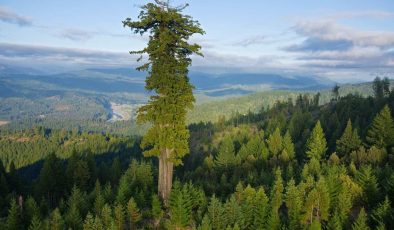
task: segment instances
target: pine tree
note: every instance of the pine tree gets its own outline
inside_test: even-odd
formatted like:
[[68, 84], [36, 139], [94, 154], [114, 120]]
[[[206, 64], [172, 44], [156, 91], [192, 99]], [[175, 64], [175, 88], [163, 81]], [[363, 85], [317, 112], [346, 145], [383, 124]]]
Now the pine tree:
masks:
[[154, 220], [154, 226], [157, 228], [159, 226], [161, 219], [163, 215], [163, 212], [160, 201], [157, 195], [153, 194], [152, 197], [152, 204], [151, 202], [152, 209], [151, 213]]
[[130, 229], [135, 229], [136, 225], [141, 219], [141, 215], [136, 203], [135, 202], [133, 197], [131, 197], [128, 202], [127, 205], [127, 210], [129, 219]]
[[170, 195], [169, 202], [169, 209], [170, 221], [172, 228], [177, 229], [185, 228], [189, 223], [190, 218], [192, 211], [192, 199], [184, 187], [182, 188], [181, 184], [177, 181], [176, 181]]
[[68, 210], [66, 217], [66, 222], [68, 227], [72, 229], [79, 229], [82, 223], [82, 220], [80, 212], [77, 206], [75, 205], [73, 205], [69, 207]]
[[11, 205], [8, 211], [8, 217], [7, 215], [6, 225], [8, 230], [17, 230], [21, 229], [22, 226], [19, 213], [19, 208], [15, 200], [16, 199], [12, 199], [10, 205], [11, 203]]
[[233, 141], [230, 136], [226, 136], [222, 142], [219, 147], [219, 151], [216, 157], [214, 162], [216, 167], [224, 169], [228, 169], [234, 165], [236, 161], [235, 152]]
[[133, 51], [132, 54], [148, 54], [150, 61], [137, 68], [139, 70], [148, 70], [148, 75], [146, 82], [146, 89], [156, 94], [150, 97], [148, 104], [139, 108], [137, 115], [137, 121], [145, 123], [150, 122], [153, 126], [148, 130], [143, 139], [141, 144], [142, 148], [150, 148], [144, 152], [144, 156], [157, 156], [159, 159], [159, 170], [158, 189], [160, 196], [166, 203], [172, 187], [173, 167], [182, 163], [182, 157], [189, 152], [189, 147], [188, 142], [189, 136], [189, 132], [186, 126], [186, 118], [187, 110], [192, 108], [194, 100], [193, 91], [193, 87], [190, 83], [188, 77], [188, 67], [192, 61], [189, 56], [193, 54], [202, 55], [200, 52], [201, 47], [196, 44], [189, 44], [188, 41], [193, 34], [205, 34], [198, 22], [193, 20], [190, 16], [186, 16], [180, 13], [184, 7], [170, 7], [167, 0], [167, 2], [156, 0], [156, 4], [150, 3], [143, 6], [139, 17], [140, 21], [133, 21], [129, 18], [123, 21], [123, 25], [130, 28], [133, 32], [141, 35], [147, 32], [151, 34], [147, 47], [140, 51]]
[[340, 155], [341, 156], [345, 156], [349, 154], [349, 153], [358, 149], [361, 145], [361, 141], [358, 135], [357, 130], [353, 130], [351, 120], [349, 119], [347, 123], [347, 125], [343, 133], [341, 138], [336, 142], [337, 146], [337, 151]]
[[83, 224], [83, 229], [86, 230], [95, 230], [94, 225], [94, 218], [92, 214], [90, 213], [88, 213]]
[[295, 184], [295, 182], [292, 178], [288, 183], [286, 189], [285, 201], [288, 212], [289, 225], [288, 225], [290, 229], [299, 229], [300, 227], [301, 216], [302, 204], [302, 198], [299, 190]]
[[279, 128], [276, 128], [273, 134], [270, 135], [267, 141], [268, 147], [272, 156], [277, 156], [281, 151], [283, 149], [282, 144], [282, 137]]
[[63, 193], [65, 188], [66, 188], [65, 177], [63, 172], [63, 168], [61, 160], [53, 153], [45, 159], [44, 164], [40, 172], [38, 182], [40, 192], [39, 190], [40, 195], [46, 197], [51, 207], [54, 207], [57, 203], [58, 200]]
[[337, 213], [335, 213], [330, 219], [328, 223], [328, 229], [333, 230], [341, 230], [343, 229], [341, 221]]
[[35, 216], [39, 217], [40, 215], [40, 211], [38, 206], [36, 202], [33, 197], [29, 196], [26, 200], [25, 205], [25, 219], [26, 223], [30, 223], [31, 222], [33, 217]]
[[306, 153], [309, 158], [314, 158], [318, 160], [322, 160], [320, 159], [325, 155], [327, 148], [327, 144], [323, 130], [321, 126], [320, 121], [318, 121], [315, 126], [308, 140], [307, 141], [307, 151]]
[[376, 115], [367, 133], [367, 135], [366, 139], [369, 144], [377, 146], [379, 148], [384, 148], [392, 146], [394, 143], [394, 122], [389, 107], [386, 105], [380, 112], [380, 113]]
[[254, 221], [253, 216], [253, 208], [254, 210], [256, 204], [255, 202], [256, 190], [249, 185], [243, 190], [242, 194], [242, 198], [240, 203], [242, 214], [238, 219], [243, 221], [238, 221], [238, 224], [241, 224], [243, 227], [248, 228], [252, 225]]
[[112, 211], [111, 207], [107, 204], [105, 204], [101, 212], [101, 217], [104, 229], [110, 229], [112, 226]]
[[115, 207], [114, 210], [114, 214], [116, 229], [121, 230], [125, 229], [125, 213], [124, 209], [122, 205], [118, 203]]
[[255, 206], [253, 209], [253, 216], [254, 222], [252, 228], [255, 229], [263, 229], [265, 226], [269, 212], [269, 200], [263, 188], [259, 188], [256, 193]]
[[50, 229], [53, 230], [60, 230], [64, 229], [64, 222], [60, 212], [58, 208], [56, 208], [52, 213], [50, 219]]
[[293, 160], [295, 157], [295, 147], [291, 138], [289, 131], [287, 131], [284, 136], [283, 139], [282, 143], [283, 151], [286, 151], [287, 156], [288, 154], [288, 159], [291, 160]]
[[382, 99], [384, 96], [384, 91], [382, 82], [380, 78], [381, 77], [376, 77], [373, 82], [373, 88], [372, 86], [374, 93], [374, 95], [376, 99]]
[[353, 224], [352, 226], [352, 230], [368, 230], [370, 229], [367, 224], [367, 217], [364, 209], [363, 207], [360, 211], [356, 220]]
[[221, 202], [214, 196], [211, 199], [211, 200], [208, 207], [207, 212], [212, 228], [213, 229], [217, 230], [224, 229], [226, 225], [224, 215], [224, 209]]
[[67, 203], [68, 209], [65, 218], [67, 225], [71, 228], [76, 229], [81, 227], [83, 222], [82, 216], [86, 215], [87, 206], [86, 202], [85, 193], [82, 193], [75, 185], [71, 191], [71, 195]]
[[271, 205], [271, 209], [270, 214], [268, 219], [267, 228], [270, 229], [280, 229], [280, 224], [279, 209], [281, 206], [283, 202], [283, 189], [284, 191], [283, 181], [280, 168], [278, 168], [275, 173], [275, 181], [271, 191], [271, 197], [270, 195]]
[[123, 175], [125, 176], [122, 176], [119, 182], [119, 184], [116, 199], [117, 202], [122, 204], [127, 202], [128, 197], [131, 195], [130, 186], [128, 179], [127, 181], [127, 176]]
[[[238, 203], [234, 195], [232, 195], [227, 201], [224, 205], [226, 224], [232, 226], [236, 223], [240, 223], [243, 218], [241, 207]], [[250, 208], [251, 211], [254, 211], [252, 210], [254, 209]]]
[[[372, 212], [371, 216], [373, 221], [375, 222], [377, 226], [381, 226], [383, 227], [389, 224], [393, 225], [392, 222], [393, 219], [392, 214], [393, 214], [392, 211], [390, 201], [387, 196], [386, 196], [384, 201], [377, 206]], [[386, 227], [389, 229], [389, 226]]]
[[41, 221], [39, 217], [37, 216], [33, 216], [32, 221], [31, 219], [31, 224], [30, 224], [28, 229], [31, 230], [42, 230], [43, 228], [42, 222]]
[[101, 190], [98, 190], [96, 193], [96, 197], [94, 203], [94, 209], [95, 215], [100, 215], [103, 207], [105, 204], [105, 200], [103, 195], [102, 194]]
[[356, 180], [363, 190], [363, 194], [362, 198], [365, 203], [368, 207], [372, 207], [376, 202], [376, 201], [379, 197], [379, 189], [376, 177], [373, 175], [371, 166], [363, 166], [356, 174]]
[[207, 214], [205, 215], [204, 215], [201, 225], [198, 229], [199, 230], [212, 230], [212, 226], [209, 218]]

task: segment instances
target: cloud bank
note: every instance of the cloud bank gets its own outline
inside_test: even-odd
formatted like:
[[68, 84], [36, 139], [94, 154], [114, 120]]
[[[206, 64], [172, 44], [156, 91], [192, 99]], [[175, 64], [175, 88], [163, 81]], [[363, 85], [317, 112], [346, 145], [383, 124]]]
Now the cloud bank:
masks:
[[0, 6], [0, 21], [7, 23], [14, 24], [20, 26], [31, 26], [32, 24], [32, 20], [26, 17], [22, 16], [19, 15], [7, 8]]

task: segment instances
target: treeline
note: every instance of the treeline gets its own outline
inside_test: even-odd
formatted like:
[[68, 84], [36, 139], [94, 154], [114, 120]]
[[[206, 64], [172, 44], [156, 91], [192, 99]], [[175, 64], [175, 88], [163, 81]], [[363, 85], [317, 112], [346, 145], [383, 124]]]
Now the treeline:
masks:
[[133, 120], [110, 122], [106, 120], [94, 119], [79, 119], [70, 117], [66, 118], [50, 117], [43, 119], [39, 119], [35, 118], [23, 120], [17, 122], [13, 122], [7, 125], [2, 127], [0, 130], [13, 130], [20, 131], [32, 128], [33, 127], [41, 126], [49, 128], [56, 130], [60, 129], [69, 130], [77, 130], [81, 132], [107, 133], [115, 135], [130, 136], [130, 135], [139, 136], [143, 135], [146, 132], [148, 125], [139, 125]]
[[[260, 92], [243, 96], [203, 103], [195, 106], [195, 107], [188, 115], [188, 120], [190, 123], [207, 122], [217, 122], [221, 116], [225, 116], [226, 120], [239, 114], [247, 114], [248, 112], [257, 113], [260, 109], [265, 108], [263, 109], [271, 108], [278, 102], [286, 102], [290, 97], [292, 101], [296, 101], [300, 94], [307, 95], [312, 98], [318, 91], [296, 91], [274, 90], [269, 91]], [[369, 83], [361, 83], [363, 84], [358, 84], [350, 85], [352, 84], [341, 85], [338, 90], [338, 96], [345, 96], [349, 94], [356, 94], [364, 97], [373, 96], [373, 84]], [[320, 91], [320, 105], [330, 102], [334, 96], [330, 89]], [[390, 80], [386, 82], [390, 84]]]
[[[394, 173], [393, 165], [394, 129], [393, 112], [394, 106], [394, 92], [386, 87], [374, 87], [374, 97], [365, 98], [358, 95], [339, 96], [333, 90], [333, 98], [328, 104], [320, 105], [320, 96], [298, 96], [296, 100], [281, 101], [269, 109], [263, 109], [257, 113], [242, 114], [229, 120], [223, 119], [216, 123], [202, 123], [190, 125], [191, 136], [190, 141], [191, 154], [185, 158], [183, 166], [176, 169], [176, 178], [167, 207], [163, 205], [156, 194], [157, 169], [154, 162], [142, 160], [138, 148], [126, 151], [132, 153], [131, 157], [113, 158], [103, 162], [80, 149], [73, 152], [67, 161], [63, 161], [55, 154], [48, 154], [37, 178], [24, 186], [18, 187], [23, 177], [22, 171], [0, 168], [1, 218], [0, 229], [192, 229], [393, 229]], [[384, 80], [377, 79], [374, 83], [384, 85]]]
[[16, 131], [4, 130], [0, 132], [0, 159], [7, 170], [13, 167], [17, 169], [28, 166], [46, 158], [49, 154], [54, 153], [61, 159], [68, 159], [73, 153], [98, 155], [109, 154], [118, 154], [131, 149], [136, 145], [136, 138], [119, 136], [108, 134], [81, 132], [76, 129], [70, 131], [46, 129], [41, 126], [38, 126], [32, 129], [21, 131]]

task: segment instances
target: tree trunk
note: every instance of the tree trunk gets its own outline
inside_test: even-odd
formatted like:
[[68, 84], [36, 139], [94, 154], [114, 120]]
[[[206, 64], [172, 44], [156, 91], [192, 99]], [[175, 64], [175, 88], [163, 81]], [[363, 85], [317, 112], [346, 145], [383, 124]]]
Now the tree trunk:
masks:
[[173, 163], [169, 160], [171, 152], [171, 150], [167, 148], [166, 148], [161, 151], [161, 153], [159, 159], [159, 170], [158, 187], [158, 191], [159, 195], [163, 201], [165, 206], [167, 206], [167, 203], [172, 186], [173, 172]]

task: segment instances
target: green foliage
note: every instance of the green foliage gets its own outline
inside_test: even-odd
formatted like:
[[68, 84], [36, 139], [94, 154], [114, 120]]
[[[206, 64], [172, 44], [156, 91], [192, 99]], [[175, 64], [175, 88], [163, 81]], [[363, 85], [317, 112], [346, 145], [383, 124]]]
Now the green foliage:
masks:
[[122, 204], [119, 203], [115, 206], [114, 211], [114, 218], [116, 229], [121, 230], [125, 229], [125, 212], [124, 208]]
[[171, 228], [176, 229], [181, 228], [179, 229], [185, 228], [188, 226], [191, 218], [193, 206], [194, 204], [192, 195], [189, 186], [183, 186], [177, 181], [176, 181], [171, 192], [169, 200], [169, 206], [170, 224]]
[[324, 156], [326, 152], [327, 148], [327, 143], [325, 137], [320, 121], [318, 121], [315, 126], [307, 142], [307, 148], [306, 155], [310, 158], [314, 158], [318, 160], [322, 159]]
[[19, 213], [19, 208], [15, 200], [13, 199], [12, 198], [10, 205], [11, 205], [8, 211], [8, 214], [6, 222], [6, 228], [9, 230], [17, 230], [21, 229], [22, 225], [21, 220]]
[[134, 200], [134, 198], [130, 198], [127, 204], [127, 211], [129, 220], [130, 228], [131, 229], [135, 229], [137, 223], [141, 220], [141, 216], [139, 208], [138, 208], [136, 203]]
[[254, 205], [252, 209], [253, 211], [253, 217], [254, 221], [252, 227], [254, 229], [262, 229], [265, 227], [270, 209], [269, 208], [269, 199], [266, 194], [263, 188], [259, 188], [256, 192]]
[[60, 212], [58, 208], [56, 208], [51, 214], [49, 223], [50, 227], [51, 230], [60, 230], [64, 229], [64, 222]]
[[212, 229], [217, 230], [224, 229], [226, 225], [225, 221], [224, 208], [221, 202], [214, 196], [212, 196], [207, 210], [207, 214], [210, 221], [210, 222]]
[[353, 224], [352, 226], [352, 230], [366, 230], [370, 229], [367, 224], [367, 217], [364, 208], [361, 208], [361, 209], [356, 220]]
[[33, 197], [30, 196], [26, 199], [25, 206], [24, 218], [27, 223], [30, 223], [35, 215], [37, 218], [40, 217], [40, 210], [36, 202]]
[[237, 159], [235, 155], [235, 153], [233, 141], [230, 136], [226, 136], [220, 145], [218, 153], [214, 161], [216, 167], [224, 169], [228, 169], [232, 167], [237, 163]]
[[[184, 159], [184, 165], [175, 171], [176, 182], [169, 202], [163, 207], [153, 183], [158, 179], [158, 168], [149, 161], [141, 161], [132, 139], [117, 137], [106, 134], [92, 134], [51, 130], [40, 128], [18, 132], [0, 132], [2, 149], [18, 146], [18, 151], [28, 150], [25, 146], [44, 145], [32, 148], [44, 162], [22, 167], [13, 165], [11, 159], [17, 159], [18, 164], [30, 161], [33, 157], [24, 161], [13, 155], [3, 155], [8, 163], [4, 168], [0, 162], [0, 229], [7, 229], [7, 223], [19, 223], [19, 230], [41, 225], [42, 229], [131, 229], [161, 229], [166, 227], [170, 229], [344, 229], [356, 228], [392, 229], [393, 217], [391, 205], [393, 201], [394, 177], [392, 149], [375, 146], [354, 148], [350, 146], [367, 136], [367, 128], [383, 104], [393, 105], [394, 93], [379, 100], [371, 98], [367, 99], [357, 96], [342, 96], [324, 106], [316, 106], [316, 100], [302, 96], [295, 102], [278, 103], [270, 109], [251, 114], [237, 121], [237, 127], [233, 127], [233, 120], [224, 121], [220, 124], [203, 123], [190, 126], [190, 146], [191, 154]], [[312, 137], [317, 133], [326, 140], [326, 150], [332, 155], [327, 160], [325, 153], [315, 154], [308, 160], [304, 159], [307, 151], [322, 149], [320, 139]], [[219, 151], [232, 153], [227, 160], [232, 163], [225, 170], [217, 164]], [[16, 202], [10, 209], [7, 203], [22, 193], [22, 210]], [[317, 132], [317, 123], [312, 133], [313, 125], [318, 119], [325, 132]], [[357, 218], [357, 212], [363, 206], [367, 212]], [[281, 138], [281, 144], [274, 148], [275, 136]], [[355, 138], [355, 130], [359, 130], [360, 136]], [[264, 138], [263, 129], [270, 135]], [[57, 178], [62, 178], [63, 183], [58, 183]], [[280, 114], [277, 120], [274, 114]], [[51, 148], [44, 148], [45, 143]]]
[[151, 210], [152, 216], [154, 220], [154, 224], [156, 228], [159, 225], [160, 221], [163, 216], [163, 211], [161, 205], [161, 203], [158, 196], [154, 194], [152, 195]]
[[289, 226], [291, 226], [296, 229], [300, 228], [302, 206], [302, 196], [301, 192], [297, 187], [294, 180], [293, 179], [288, 182], [286, 189], [285, 199], [287, 210], [288, 208], [288, 216]]
[[371, 216], [373, 221], [374, 221], [377, 226], [381, 226], [384, 228], [386, 225], [387, 227], [392, 223], [393, 217], [393, 212], [391, 207], [391, 203], [387, 196], [386, 196], [384, 201], [377, 206], [372, 212]]
[[123, 23], [125, 27], [129, 27], [134, 33], [143, 34], [147, 32], [153, 35], [149, 37], [148, 45], [140, 51], [133, 51], [132, 54], [148, 54], [149, 58], [148, 62], [137, 68], [139, 70], [148, 70], [148, 75], [146, 81], [146, 89], [155, 93], [155, 95], [151, 96], [148, 104], [139, 108], [137, 116], [137, 120], [144, 123], [149, 122], [152, 126], [145, 135], [141, 144], [143, 148], [149, 148], [145, 152], [145, 156], [158, 156], [162, 153], [163, 149], [172, 149], [171, 154], [169, 158], [175, 165], [179, 165], [183, 156], [189, 152], [188, 142], [189, 134], [186, 124], [186, 118], [187, 110], [193, 107], [194, 98], [191, 85], [187, 76], [188, 71], [187, 69], [191, 62], [189, 56], [193, 54], [202, 55], [200, 52], [201, 47], [196, 44], [189, 44], [188, 41], [193, 34], [205, 34], [198, 22], [192, 20], [190, 16], [181, 15], [181, 9], [176, 8], [172, 8], [166, 3], [157, 2], [158, 4], [149, 3], [143, 6], [139, 17], [139, 21], [133, 21], [128, 17]]
[[31, 230], [41, 230], [43, 227], [42, 223], [39, 217], [35, 215], [35, 217], [34, 215], [31, 221], [31, 224], [30, 224], [28, 229]]
[[380, 111], [380, 113], [376, 115], [368, 131], [366, 139], [367, 141], [370, 145], [374, 145], [380, 148], [383, 148], [391, 146], [394, 144], [393, 138], [394, 134], [394, 122], [391, 115], [391, 111], [387, 105]]
[[268, 148], [273, 156], [277, 156], [282, 149], [282, 139], [279, 128], [276, 128], [273, 134], [270, 135], [267, 141], [268, 147]]
[[362, 197], [365, 205], [369, 206], [367, 207], [372, 207], [372, 206], [376, 201], [379, 197], [379, 190], [378, 183], [376, 178], [373, 174], [371, 166], [364, 166], [357, 172], [356, 176], [356, 180], [363, 190], [363, 195]]
[[339, 152], [340, 156], [345, 156], [347, 155], [351, 152], [357, 150], [361, 145], [361, 141], [356, 129], [353, 130], [351, 120], [349, 119], [347, 123], [347, 125], [340, 139], [336, 141], [337, 152], [338, 154]]

